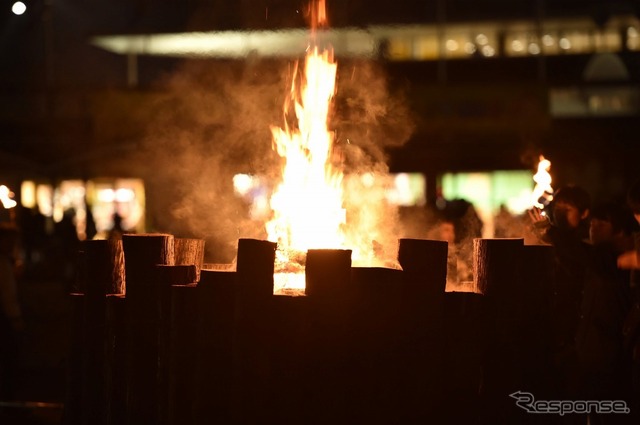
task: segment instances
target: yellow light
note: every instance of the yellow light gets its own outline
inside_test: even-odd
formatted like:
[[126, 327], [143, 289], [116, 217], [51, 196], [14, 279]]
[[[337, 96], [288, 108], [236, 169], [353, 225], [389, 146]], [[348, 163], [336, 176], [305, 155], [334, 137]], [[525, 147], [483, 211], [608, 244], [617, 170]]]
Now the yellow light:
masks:
[[113, 189], [109, 188], [105, 189], [99, 189], [97, 192], [97, 197], [99, 202], [110, 203], [114, 202], [115, 198], [115, 193]]
[[36, 184], [32, 181], [24, 181], [21, 186], [21, 202], [22, 206], [32, 209], [37, 205], [36, 194]]
[[47, 217], [51, 217], [53, 213], [53, 189], [51, 185], [37, 185], [36, 190], [36, 196], [38, 208], [40, 213]]
[[524, 47], [523, 43], [519, 40], [513, 40], [511, 44], [511, 47], [513, 51], [517, 52], [521, 52], [524, 48]]
[[571, 44], [570, 40], [564, 37], [560, 39], [558, 45], [559, 43], [560, 48], [567, 50], [571, 48]]
[[3, 185], [0, 185], [0, 201], [5, 209], [9, 209], [13, 208], [18, 204], [12, 198], [14, 195], [7, 186]]
[[129, 188], [118, 188], [115, 192], [115, 201], [125, 203], [123, 202], [128, 202], [132, 201], [135, 197], [135, 194], [133, 190]]
[[541, 50], [537, 43], [531, 43], [528, 48], [529, 53], [533, 55], [535, 55], [539, 54]]
[[483, 55], [487, 57], [491, 57], [495, 55], [495, 49], [492, 47], [488, 45], [486, 45], [482, 47], [482, 51]]
[[452, 40], [454, 39], [450, 39], [446, 41], [445, 45], [448, 51], [453, 51], [457, 50], [459, 46], [457, 42], [458, 41]]
[[476, 42], [480, 45], [486, 45], [488, 42], [488, 37], [485, 35], [481, 33], [476, 36]]
[[473, 43], [469, 42], [468, 41], [465, 45], [464, 49], [467, 54], [472, 54], [476, 52], [476, 47]]
[[253, 177], [247, 174], [236, 174], [233, 178], [234, 191], [239, 195], [243, 196], [247, 195], [253, 186]]

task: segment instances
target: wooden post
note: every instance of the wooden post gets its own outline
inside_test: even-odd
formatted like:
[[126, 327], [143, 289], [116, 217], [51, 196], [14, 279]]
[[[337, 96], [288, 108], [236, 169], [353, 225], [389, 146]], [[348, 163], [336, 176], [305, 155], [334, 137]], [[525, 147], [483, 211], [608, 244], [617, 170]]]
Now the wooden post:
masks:
[[271, 423], [288, 424], [304, 423], [305, 414], [304, 410], [306, 395], [305, 388], [308, 372], [305, 368], [306, 364], [305, 352], [307, 348], [305, 344], [305, 337], [308, 333], [308, 296], [274, 295], [272, 299], [272, 313], [270, 334], [271, 342], [269, 397], [270, 415]]
[[384, 268], [352, 267], [351, 272], [350, 310], [352, 315], [353, 329], [351, 333], [349, 350], [353, 360], [351, 368], [353, 376], [350, 389], [353, 423], [393, 423], [397, 417], [402, 395], [399, 365], [404, 361], [404, 354], [401, 349], [400, 316], [402, 305], [402, 271]]
[[126, 395], [127, 391], [126, 380], [126, 356], [127, 350], [125, 317], [126, 319], [126, 299], [124, 294], [107, 295], [106, 302], [105, 373], [106, 421], [107, 425], [118, 425], [126, 423]]
[[[158, 401], [158, 421], [162, 424], [171, 423], [169, 419], [173, 401], [170, 397], [170, 377], [173, 372], [170, 365], [172, 356], [171, 345], [171, 330], [173, 326], [172, 305], [172, 285], [181, 285], [194, 284], [196, 280], [196, 265], [157, 265], [155, 269], [156, 280], [159, 290], [157, 309], [158, 319], [157, 335], [158, 347]], [[189, 418], [185, 417], [183, 421], [187, 424]]]
[[70, 343], [67, 370], [67, 376], [65, 400], [62, 420], [62, 424], [67, 425], [78, 425], [82, 424], [83, 410], [83, 361], [84, 339], [84, 306], [85, 296], [81, 293], [71, 293], [68, 298], [71, 305]]
[[524, 240], [519, 238], [491, 239], [483, 239], [479, 238], [474, 240], [474, 252], [473, 256], [474, 278], [474, 282], [479, 292], [489, 297], [504, 297], [514, 293], [519, 286], [518, 281], [519, 276], [518, 272], [522, 255], [522, 251], [524, 244]]
[[175, 265], [196, 265], [196, 282], [200, 281], [200, 272], [203, 266], [205, 241], [202, 239], [176, 238], [174, 239], [175, 259]]
[[481, 396], [482, 408], [481, 414], [488, 423], [518, 422], [522, 420], [523, 411], [516, 406], [509, 394], [522, 389], [521, 366], [518, 356], [521, 326], [522, 286], [520, 276], [520, 271], [523, 249], [523, 239], [475, 239], [473, 263], [474, 269], [474, 282], [479, 291], [485, 295], [486, 311], [485, 333], [486, 339], [486, 350], [483, 365], [483, 379]]
[[[170, 388], [171, 377], [176, 373], [171, 367], [172, 359], [175, 354], [172, 350], [172, 345], [171, 335], [173, 330], [180, 332], [176, 327], [175, 318], [172, 314], [174, 302], [172, 298], [173, 290], [173, 285], [185, 285], [196, 284], [196, 265], [157, 265], [156, 270], [157, 282], [160, 287], [158, 302], [158, 342], [159, 346], [158, 357], [158, 396], [159, 422], [163, 424], [172, 423], [170, 416], [175, 409], [175, 399], [170, 398], [173, 393]], [[183, 416], [179, 422], [186, 424], [191, 422], [191, 408], [187, 411], [182, 412]], [[178, 310], [184, 309], [182, 306], [178, 306]], [[174, 348], [183, 349], [178, 347]]]
[[185, 285], [171, 285], [171, 298], [172, 302], [171, 311], [170, 348], [170, 363], [168, 423], [173, 424], [181, 423], [187, 425], [194, 424], [195, 384], [196, 355], [197, 289], [197, 284], [189, 284]]
[[522, 365], [527, 366], [522, 368], [523, 387], [540, 399], [551, 399], [553, 387], [553, 377], [549, 376], [548, 370], [552, 370], [553, 353], [550, 311], [553, 293], [554, 265], [553, 247], [549, 245], [524, 245], [520, 276], [522, 280], [522, 302], [521, 309], [522, 323], [519, 356]]
[[484, 295], [472, 292], [446, 292], [445, 297], [444, 318], [444, 365], [443, 410], [444, 414], [442, 418], [448, 423], [457, 424], [478, 423], [480, 402], [478, 394], [480, 390], [485, 347], [483, 322], [485, 317], [484, 304]]
[[126, 278], [126, 306], [128, 338], [127, 371], [127, 423], [134, 424], [158, 424], [158, 358], [159, 354], [158, 335], [159, 316], [158, 307], [160, 292], [160, 285], [156, 280], [155, 269], [156, 265], [174, 265], [174, 251], [173, 236], [166, 234], [124, 234], [123, 238]]
[[233, 360], [233, 338], [235, 307], [236, 277], [236, 271], [224, 271], [203, 269], [196, 289], [197, 305], [196, 345], [195, 400], [194, 417], [195, 423], [222, 424], [227, 424], [231, 422], [231, 400]]
[[233, 407], [232, 416], [235, 421], [241, 423], [260, 423], [269, 422], [270, 415], [268, 407], [270, 370], [269, 360], [270, 354], [270, 339], [269, 335], [273, 292], [274, 267], [276, 244], [271, 242], [251, 239], [239, 239], [238, 246], [236, 279], [237, 285], [235, 312], [232, 403]]
[[400, 239], [399, 244], [398, 260], [403, 270], [402, 275], [403, 292], [402, 299], [402, 317], [400, 330], [403, 334], [402, 344], [405, 355], [402, 365], [402, 374], [404, 378], [402, 404], [399, 412], [404, 422], [421, 422], [438, 419], [439, 411], [442, 401], [444, 352], [443, 319], [444, 297], [446, 285], [447, 265], [447, 242], [443, 241], [412, 239]]
[[351, 279], [351, 250], [312, 249], [307, 252], [305, 275], [309, 312], [309, 327], [306, 357], [308, 361], [308, 375], [306, 391], [308, 395], [305, 408], [306, 414], [305, 423], [326, 423], [349, 422], [351, 413], [349, 388], [353, 376], [349, 367], [351, 355], [348, 349], [352, 325], [349, 318], [349, 295]]
[[105, 367], [106, 307], [106, 295], [122, 293], [124, 272], [122, 245], [121, 241], [98, 240], [84, 241], [82, 245], [85, 281], [84, 347], [83, 390], [84, 399], [83, 406], [84, 410], [83, 421], [89, 424], [99, 424], [106, 423], [107, 416], [106, 409], [106, 371]]
[[447, 249], [448, 245], [446, 241], [414, 239], [400, 239], [399, 246], [398, 259], [403, 271], [403, 281], [411, 292], [425, 298], [423, 301], [433, 304], [440, 305], [444, 295], [446, 285], [447, 263]]

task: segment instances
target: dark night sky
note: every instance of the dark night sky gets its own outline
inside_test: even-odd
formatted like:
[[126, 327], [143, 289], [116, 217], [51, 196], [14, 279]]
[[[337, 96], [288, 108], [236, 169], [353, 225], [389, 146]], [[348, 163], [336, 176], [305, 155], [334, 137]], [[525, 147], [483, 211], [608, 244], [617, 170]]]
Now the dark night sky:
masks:
[[[111, 81], [111, 67], [119, 66], [109, 54], [87, 44], [87, 40], [91, 35], [104, 34], [188, 31], [193, 30], [222, 30], [238, 28], [275, 28], [304, 26], [304, 2], [299, 0], [194, 0], [190, 1], [108, 0], [24, 0], [28, 8], [24, 15], [15, 17], [10, 10], [11, 1], [5, 1], [0, 11], [0, 89], [12, 90], [19, 86], [37, 88], [45, 84], [46, 43], [51, 41], [55, 71], [54, 80], [58, 86], [109, 85]], [[407, 0], [400, 2], [371, 0], [328, 1], [330, 24], [334, 26], [363, 26], [382, 23], [431, 23], [443, 16], [450, 22], [458, 22], [535, 17], [541, 10], [547, 17], [588, 14], [604, 21], [610, 13], [640, 13], [640, 0], [564, 0], [542, 1], [486, 0], [482, 1], [454, 0], [429, 1]]]
[[[89, 45], [88, 41], [91, 36], [100, 34], [147, 33], [247, 28], [268, 29], [306, 26], [303, 10], [306, 2], [298, 0], [184, 0], [177, 1], [122, 0], [24, 0], [29, 10], [23, 15], [15, 16], [10, 12], [11, 1], [4, 1], [0, 11], [0, 150], [25, 156], [39, 143], [53, 134], [61, 138], [76, 137], [80, 140], [90, 137], [90, 120], [82, 115], [75, 121], [47, 130], [46, 114], [41, 114], [43, 131], [38, 130], [38, 124], [32, 124], [34, 111], [43, 111], [46, 99], [61, 93], [78, 93], [82, 96], [94, 90], [122, 89], [126, 87], [126, 58]], [[591, 16], [598, 22], [604, 22], [612, 14], [640, 14], [640, 0], [430, 0], [381, 1], [377, 0], [328, 0], [330, 25], [334, 27], [402, 23], [435, 23], [440, 17], [451, 23], [515, 19], [534, 19], [539, 13], [547, 18], [567, 16]], [[170, 72], [177, 61], [148, 57], [140, 60], [140, 78], [142, 87], [163, 72]], [[435, 75], [434, 63], [416, 63], [409, 69], [398, 65], [398, 75], [403, 72], [404, 78], [424, 78], [425, 70]], [[525, 59], [518, 62], [534, 75], [531, 81], [535, 86], [536, 65]], [[488, 71], [494, 75], [494, 67], [502, 67], [499, 61], [487, 62]], [[447, 71], [453, 76], [457, 69], [453, 64]], [[51, 155], [51, 151], [43, 150], [41, 155]], [[549, 59], [547, 66], [552, 70], [553, 62]], [[76, 133], [67, 133], [70, 127]]]

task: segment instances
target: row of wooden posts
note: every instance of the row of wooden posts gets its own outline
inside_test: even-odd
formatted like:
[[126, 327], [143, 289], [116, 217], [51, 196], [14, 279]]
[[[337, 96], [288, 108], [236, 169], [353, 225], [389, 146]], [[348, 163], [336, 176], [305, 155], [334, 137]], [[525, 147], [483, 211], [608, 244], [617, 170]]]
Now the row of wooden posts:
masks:
[[490, 423], [522, 414], [508, 395], [520, 389], [544, 395], [545, 385], [539, 378], [549, 358], [546, 305], [550, 295], [551, 252], [547, 246], [524, 246], [522, 239], [478, 239], [474, 241], [475, 292], [445, 292], [447, 265], [447, 243], [443, 241], [400, 239], [398, 257], [402, 269], [352, 267], [350, 250], [308, 250], [306, 262], [306, 296], [273, 295], [275, 243], [260, 240], [239, 239], [235, 271], [210, 270], [203, 264], [204, 240], [182, 239], [166, 234], [124, 235], [121, 241], [86, 241], [80, 254], [79, 291], [70, 295], [73, 313], [64, 422], [68, 424], [387, 423]]

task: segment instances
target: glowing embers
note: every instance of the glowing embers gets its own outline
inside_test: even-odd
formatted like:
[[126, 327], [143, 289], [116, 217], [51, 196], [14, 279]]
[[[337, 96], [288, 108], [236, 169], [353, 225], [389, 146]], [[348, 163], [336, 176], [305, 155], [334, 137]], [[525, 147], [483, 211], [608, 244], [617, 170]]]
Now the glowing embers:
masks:
[[304, 273], [282, 272], [274, 273], [274, 295], [301, 296], [305, 295], [306, 277]]

